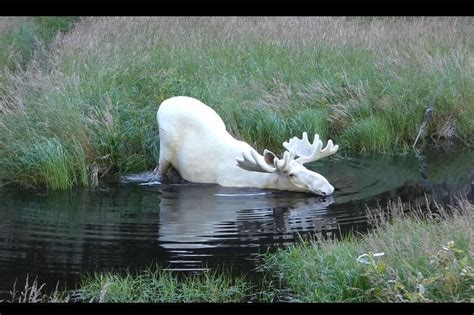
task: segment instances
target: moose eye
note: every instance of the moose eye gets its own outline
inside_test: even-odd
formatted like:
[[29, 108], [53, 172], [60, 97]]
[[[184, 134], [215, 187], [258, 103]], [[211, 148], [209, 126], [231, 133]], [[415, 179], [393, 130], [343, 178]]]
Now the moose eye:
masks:
[[294, 178], [295, 176], [296, 178], [296, 175], [292, 173], [290, 174], [289, 175], [289, 176]]

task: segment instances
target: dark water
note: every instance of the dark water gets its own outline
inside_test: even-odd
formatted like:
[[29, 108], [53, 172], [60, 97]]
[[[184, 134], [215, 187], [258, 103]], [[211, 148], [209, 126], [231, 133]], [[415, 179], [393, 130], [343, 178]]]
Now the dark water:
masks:
[[365, 208], [382, 206], [389, 200], [401, 199], [412, 204], [425, 202], [425, 195], [443, 203], [452, 203], [457, 198], [463, 196], [473, 200], [474, 151], [452, 153], [438, 152], [422, 158], [411, 155], [400, 157], [377, 156], [373, 157], [338, 157], [308, 167], [325, 175], [336, 188], [335, 194], [325, 199], [311, 195], [270, 190], [225, 188], [215, 185], [182, 184], [174, 185], [153, 184], [149, 173], [128, 176], [128, 181], [104, 186], [97, 190], [76, 190], [64, 192], [49, 192], [0, 190], [0, 291], [9, 291], [17, 278], [20, 284], [27, 273], [38, 277], [39, 282], [45, 282], [52, 288], [58, 280], [69, 289], [73, 289], [81, 275], [97, 271], [110, 271], [139, 270], [155, 262], [168, 269], [197, 272], [205, 269], [226, 266], [236, 271], [250, 271], [258, 265], [258, 254], [297, 240], [304, 235], [324, 237], [353, 230], [364, 231], [367, 227]]

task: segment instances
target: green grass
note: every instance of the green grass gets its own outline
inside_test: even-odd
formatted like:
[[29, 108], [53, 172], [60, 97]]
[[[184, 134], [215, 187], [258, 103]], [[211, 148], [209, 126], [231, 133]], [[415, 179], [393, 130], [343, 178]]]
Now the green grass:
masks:
[[[49, 18], [24, 19], [0, 34], [0, 44], [9, 47], [2, 52], [21, 51], [24, 67], [14, 67], [10, 55], [0, 56], [4, 71], [1, 77], [0, 106], [0, 163], [7, 165], [26, 159], [32, 149], [27, 137], [59, 141], [68, 159], [73, 159], [77, 148], [81, 148], [89, 186], [104, 177], [155, 168], [158, 160], [158, 130], [155, 119], [159, 104], [165, 99], [177, 95], [186, 95], [198, 98], [218, 112], [234, 136], [251, 144], [261, 152], [265, 147], [280, 155], [283, 151], [282, 142], [304, 131], [321, 134], [324, 140], [331, 138], [346, 152], [390, 153], [407, 151], [413, 144], [425, 110], [443, 78], [445, 83], [435, 103], [435, 111], [426, 134], [428, 140], [445, 138], [470, 146], [473, 142], [474, 88], [472, 26], [469, 18], [359, 19], [331, 18], [199, 18], [164, 17], [160, 18]], [[46, 171], [26, 165], [8, 168], [0, 173], [1, 183], [18, 183], [22, 186], [44, 186], [47, 181], [40, 179]], [[66, 188], [83, 183], [84, 168], [74, 166], [67, 185], [49, 185], [49, 187]], [[51, 49], [39, 49], [30, 38], [38, 38]], [[62, 37], [53, 37], [57, 29], [66, 32]], [[57, 153], [42, 150], [42, 154], [50, 156]], [[17, 177], [28, 172], [28, 177]]]
[[[32, 187], [39, 186], [44, 186], [49, 189], [66, 189], [72, 186], [78, 185], [87, 186], [87, 171], [84, 160], [83, 151], [79, 144], [68, 152], [57, 138], [49, 139], [37, 139], [37, 143], [31, 143], [26, 152], [22, 151], [13, 152], [17, 157], [12, 165], [5, 165], [5, 167], [10, 167], [17, 170], [20, 184], [30, 182]], [[25, 147], [20, 147], [20, 150], [25, 149]]]
[[342, 133], [341, 138], [341, 146], [343, 146], [349, 150], [359, 148], [359, 150], [366, 153], [369, 152], [389, 152], [391, 149], [391, 143], [397, 143], [397, 134], [394, 132], [383, 118], [371, 116], [372, 117], [363, 118], [355, 122]]
[[115, 273], [96, 274], [83, 280], [80, 286], [80, 291], [83, 299], [94, 302], [117, 302], [122, 303], [131, 302], [138, 303], [142, 302], [147, 303], [183, 303], [196, 302], [201, 303], [244, 302], [251, 291], [251, 287], [243, 277], [228, 276], [214, 272], [204, 272], [203, 274], [186, 276], [178, 281], [178, 277], [171, 272], [167, 271], [163, 271], [158, 268], [148, 268], [139, 275], [133, 276], [129, 273], [122, 275]]
[[[306, 302], [472, 302], [473, 296], [474, 275], [473, 271], [474, 261], [472, 246], [474, 239], [473, 218], [474, 206], [465, 200], [452, 209], [437, 208], [423, 214], [414, 208], [404, 212], [402, 203], [393, 203], [387, 207], [390, 219], [380, 216], [380, 210], [372, 214], [372, 218], [378, 228], [358, 238], [351, 237], [338, 241], [314, 241], [289, 246], [265, 257], [265, 267], [281, 279], [282, 283], [289, 288], [297, 301]], [[380, 257], [377, 253], [383, 253]]]
[[14, 70], [19, 66], [25, 66], [34, 53], [38, 53], [39, 48], [38, 45], [43, 45], [45, 48], [50, 46], [58, 32], [67, 32], [79, 19], [78, 17], [44, 16], [33, 17], [18, 18], [18, 22], [13, 24], [9, 27], [0, 32], [0, 67]]
[[[229, 271], [205, 271], [201, 273], [185, 275], [163, 270], [159, 266], [153, 265], [137, 273], [125, 272], [106, 272], [83, 276], [78, 288], [72, 291], [60, 288], [59, 281], [55, 289], [48, 293], [44, 283], [40, 285], [36, 278], [31, 284], [27, 274], [24, 287], [18, 289], [15, 281], [12, 288], [0, 302], [19, 303], [65, 303], [78, 301], [88, 303], [232, 303], [261, 302], [266, 303], [275, 301], [278, 293], [266, 276], [263, 276], [257, 285], [245, 277], [233, 274]], [[75, 297], [71, 300], [71, 294]]]
[[307, 243], [295, 245], [290, 245], [285, 249], [266, 257], [265, 268], [270, 270], [281, 279], [283, 286], [288, 287], [296, 301], [305, 302], [363, 302], [362, 292], [370, 288], [369, 283], [362, 276], [361, 267], [357, 265], [354, 257], [357, 257], [357, 248], [353, 244], [345, 243], [335, 246], [330, 250], [322, 249]]

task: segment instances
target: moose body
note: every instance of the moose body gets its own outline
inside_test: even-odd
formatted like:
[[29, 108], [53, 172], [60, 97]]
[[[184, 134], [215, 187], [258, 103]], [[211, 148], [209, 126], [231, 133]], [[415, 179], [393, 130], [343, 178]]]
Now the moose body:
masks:
[[[235, 187], [252, 187], [316, 193], [320, 195], [330, 195], [334, 190], [333, 186], [321, 175], [305, 168], [303, 164], [334, 153], [339, 149], [329, 140], [325, 149], [321, 150], [321, 142], [318, 135], [312, 146], [309, 143], [305, 132], [302, 140], [295, 138], [283, 144], [288, 150], [282, 159], [277, 158], [272, 152], [265, 150], [263, 156], [258, 153], [247, 143], [236, 139], [227, 132], [224, 122], [214, 110], [196, 99], [184, 96], [178, 96], [163, 101], [159, 108], [157, 115], [160, 140], [160, 152], [158, 172], [161, 178], [166, 178], [171, 167], [175, 168], [186, 181], [197, 183], [215, 183], [222, 186]], [[293, 158], [300, 155], [298, 159]]]

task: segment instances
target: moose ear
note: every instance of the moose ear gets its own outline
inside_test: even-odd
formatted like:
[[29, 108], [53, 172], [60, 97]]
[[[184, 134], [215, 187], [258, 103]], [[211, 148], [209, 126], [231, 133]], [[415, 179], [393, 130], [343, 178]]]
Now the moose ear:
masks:
[[266, 149], [265, 149], [263, 154], [265, 162], [270, 165], [272, 166], [274, 165], [274, 161], [276, 157], [274, 153]]

